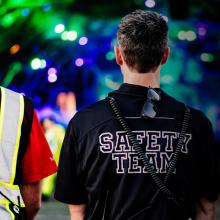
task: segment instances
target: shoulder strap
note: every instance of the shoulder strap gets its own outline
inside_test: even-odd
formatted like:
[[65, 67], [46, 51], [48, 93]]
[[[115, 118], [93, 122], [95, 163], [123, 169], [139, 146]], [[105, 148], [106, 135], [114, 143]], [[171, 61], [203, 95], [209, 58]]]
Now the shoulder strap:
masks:
[[166, 175], [164, 181], [163, 181], [159, 178], [151, 164], [150, 165], [149, 160], [142, 148], [138, 143], [136, 139], [134, 134], [128, 126], [117, 104], [117, 103], [113, 97], [108, 97], [109, 102], [118, 122], [119, 122], [126, 133], [134, 148], [138, 156], [141, 160], [143, 164], [146, 168], [148, 172], [151, 176], [155, 184], [157, 185], [158, 189], [152, 198], [149, 204], [149, 205], [153, 204], [158, 196], [159, 192], [161, 192], [165, 194], [169, 198], [173, 200], [178, 206], [182, 207], [179, 203], [175, 198], [172, 192], [167, 188], [165, 184], [166, 184], [170, 176], [173, 172], [175, 168], [182, 146], [183, 145], [186, 131], [189, 121], [190, 116], [190, 112], [189, 108], [186, 107], [181, 132], [179, 138], [177, 147], [172, 160], [170, 163], [167, 174]]

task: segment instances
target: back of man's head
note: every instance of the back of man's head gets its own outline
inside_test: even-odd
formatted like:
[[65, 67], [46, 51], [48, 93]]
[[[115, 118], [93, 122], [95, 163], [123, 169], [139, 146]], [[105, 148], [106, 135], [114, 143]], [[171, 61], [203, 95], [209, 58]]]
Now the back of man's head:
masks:
[[168, 28], [167, 23], [163, 17], [157, 13], [148, 11], [137, 10], [125, 16], [121, 21], [118, 28], [117, 36], [118, 44], [121, 49], [122, 55], [125, 61], [129, 68], [136, 71], [140, 73], [145, 73], [154, 70], [158, 67], [161, 62], [164, 53], [167, 48], [168, 38]]

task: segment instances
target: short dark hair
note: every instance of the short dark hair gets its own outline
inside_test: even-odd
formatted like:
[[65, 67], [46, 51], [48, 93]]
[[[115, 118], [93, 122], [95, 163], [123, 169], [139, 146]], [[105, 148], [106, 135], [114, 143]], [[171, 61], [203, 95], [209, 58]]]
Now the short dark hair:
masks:
[[121, 48], [123, 57], [126, 63], [130, 68], [135, 70], [140, 73], [144, 73], [148, 71], [153, 70], [157, 68], [161, 62], [164, 53], [167, 47], [168, 41], [168, 26], [166, 20], [159, 14], [155, 12], [145, 11], [141, 10], [137, 10], [123, 17], [118, 28], [117, 36], [117, 40], [120, 48]]

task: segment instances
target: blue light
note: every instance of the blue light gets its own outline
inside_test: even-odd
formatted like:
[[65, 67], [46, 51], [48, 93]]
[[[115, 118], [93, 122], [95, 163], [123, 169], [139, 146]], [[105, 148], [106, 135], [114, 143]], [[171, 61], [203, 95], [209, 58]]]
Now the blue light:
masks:
[[51, 10], [52, 7], [50, 3], [47, 3], [43, 5], [43, 11], [47, 11]]
[[47, 64], [46, 60], [42, 59], [41, 60], [41, 64], [40, 68], [42, 69], [46, 68]]
[[25, 17], [27, 17], [30, 13], [30, 9], [29, 8], [25, 8], [24, 10], [23, 8], [21, 15]]

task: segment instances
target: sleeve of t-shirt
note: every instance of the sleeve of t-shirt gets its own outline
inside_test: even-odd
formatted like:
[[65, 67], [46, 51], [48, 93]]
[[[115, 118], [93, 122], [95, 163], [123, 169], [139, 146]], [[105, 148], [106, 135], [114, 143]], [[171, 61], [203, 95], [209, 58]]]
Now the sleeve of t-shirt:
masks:
[[21, 163], [22, 167], [22, 183], [25, 184], [39, 181], [44, 178], [56, 172], [57, 171], [57, 167], [52, 154], [49, 146], [44, 135], [41, 125], [38, 119], [37, 114], [38, 113], [34, 112], [33, 120], [30, 135], [30, 140], [23, 158]]
[[87, 196], [81, 171], [80, 170], [80, 158], [78, 158], [77, 151], [77, 140], [75, 135], [74, 132], [72, 120], [71, 120], [67, 128], [61, 151], [58, 169], [57, 179], [54, 198], [64, 203], [71, 204], [85, 204], [87, 200]]
[[220, 161], [219, 155], [217, 150], [217, 146], [214, 135], [213, 129], [211, 123], [203, 113], [201, 113], [201, 116], [199, 122], [199, 129], [198, 131], [200, 155], [200, 166], [199, 170], [200, 176], [200, 182], [198, 186], [200, 192], [200, 196], [204, 197], [211, 201], [213, 201], [217, 200], [219, 192], [220, 192], [220, 180], [219, 182], [220, 174], [220, 165], [219, 161]]

